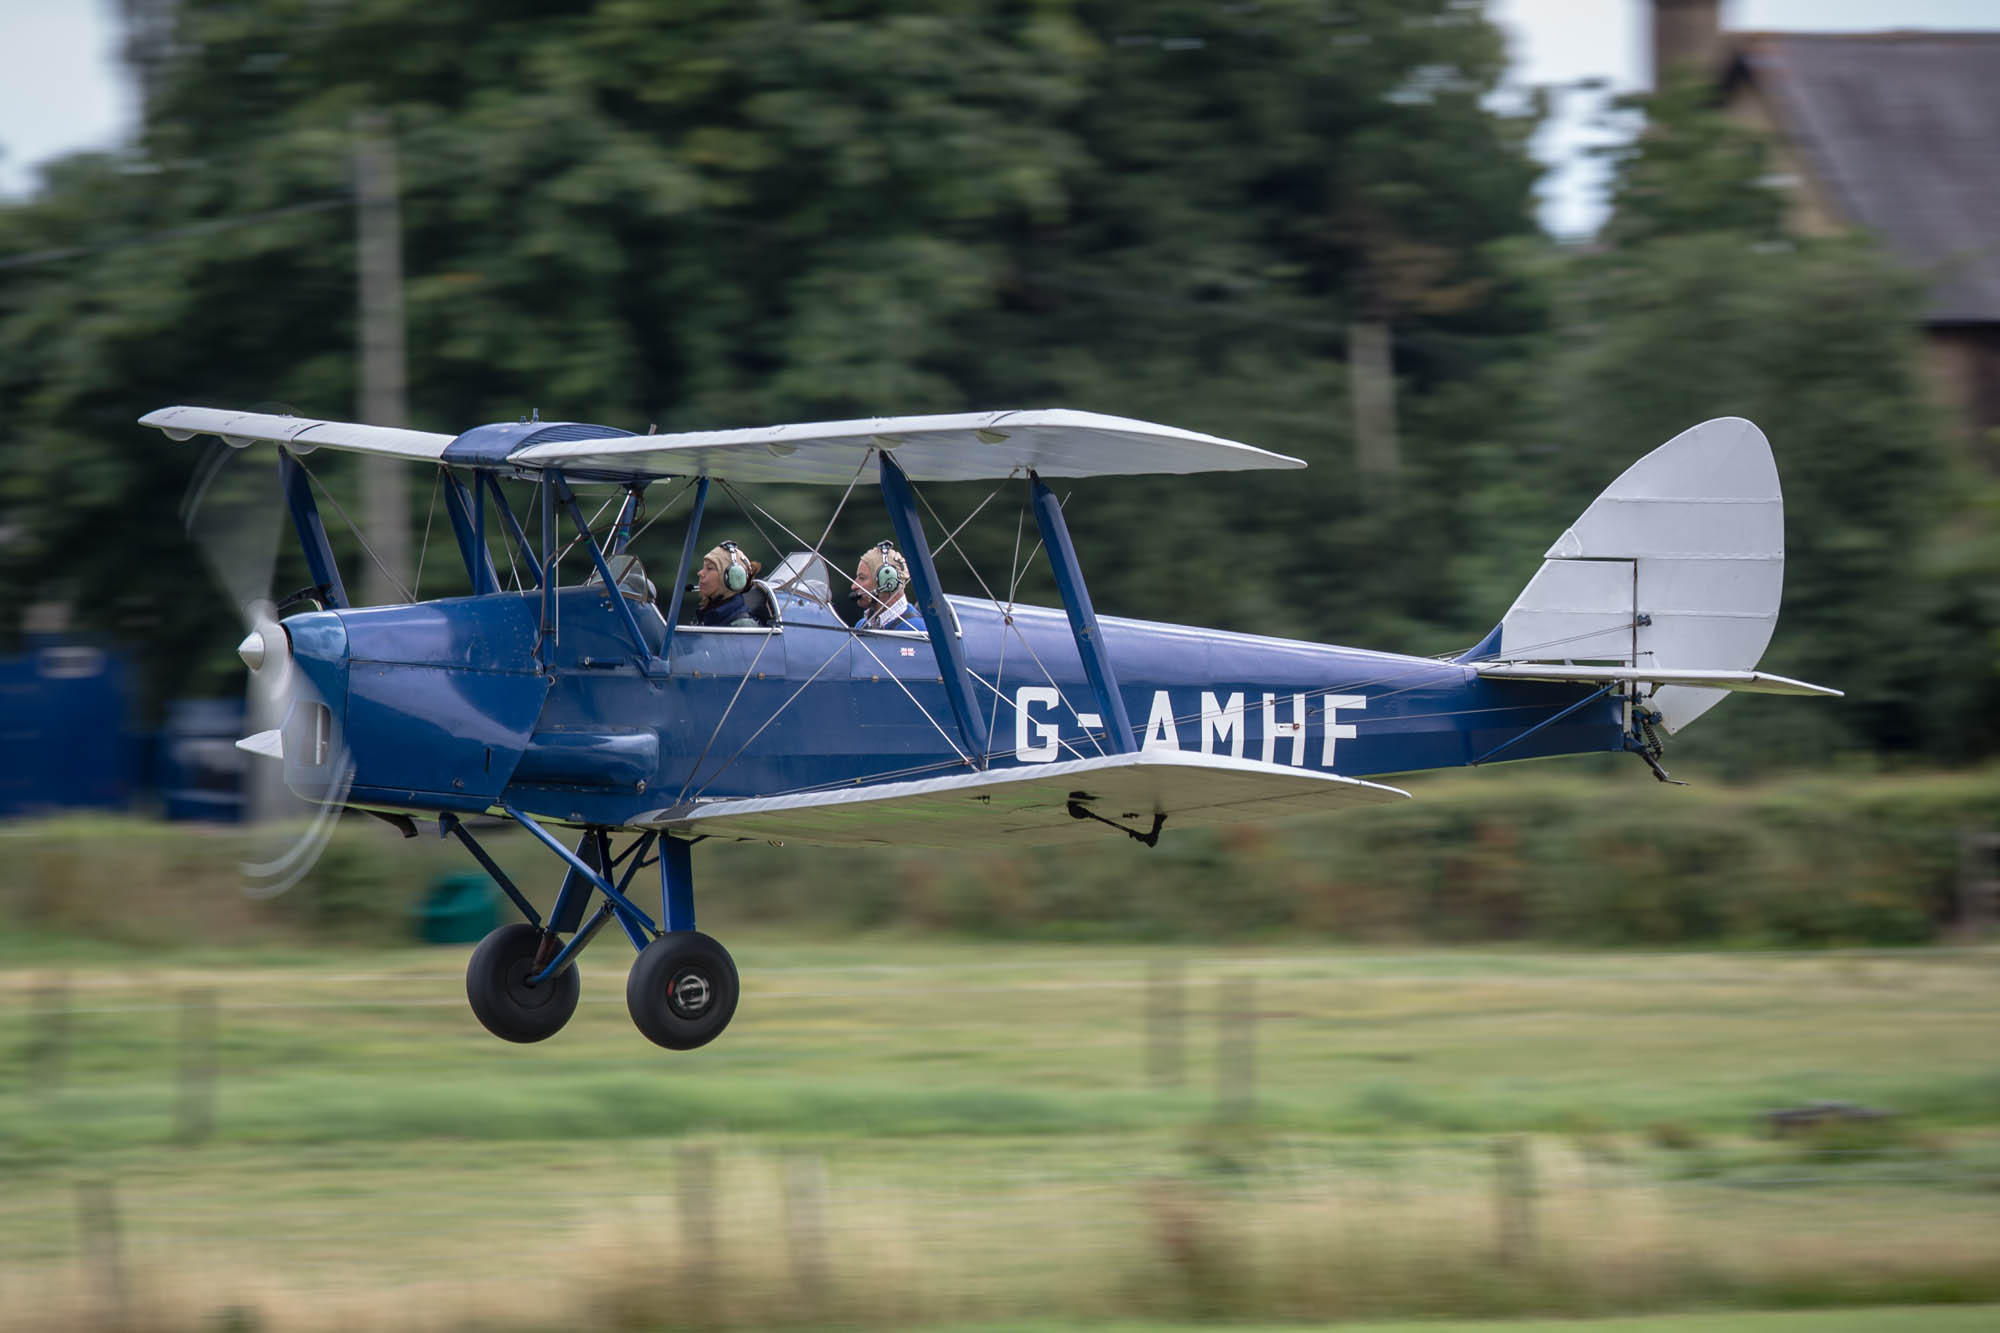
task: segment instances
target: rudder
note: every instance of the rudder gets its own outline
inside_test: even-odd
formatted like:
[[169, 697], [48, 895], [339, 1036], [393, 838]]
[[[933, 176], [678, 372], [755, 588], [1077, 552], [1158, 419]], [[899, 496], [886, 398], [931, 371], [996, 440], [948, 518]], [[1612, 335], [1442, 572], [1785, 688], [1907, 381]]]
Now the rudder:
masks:
[[[1600, 495], [1548, 550], [1542, 567], [1521, 592], [1479, 657], [1516, 662], [1608, 663], [1630, 667], [1746, 671], [1755, 668], [1775, 629], [1783, 585], [1783, 503], [1774, 459], [1765, 435], [1750, 421], [1727, 416], [1705, 422], [1679, 434], [1632, 465]], [[1669, 732], [1677, 731], [1721, 700], [1725, 690], [1665, 684], [1649, 700]]]

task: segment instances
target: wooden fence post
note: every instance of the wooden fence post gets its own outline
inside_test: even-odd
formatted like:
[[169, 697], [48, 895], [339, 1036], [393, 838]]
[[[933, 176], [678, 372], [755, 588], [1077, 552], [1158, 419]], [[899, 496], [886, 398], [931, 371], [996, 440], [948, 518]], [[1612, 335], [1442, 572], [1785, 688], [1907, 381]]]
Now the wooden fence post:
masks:
[[76, 1184], [80, 1241], [103, 1323], [106, 1328], [122, 1329], [128, 1326], [130, 1310], [129, 1286], [122, 1250], [122, 1236], [114, 1187], [108, 1179], [83, 1179]]
[[825, 1314], [830, 1268], [827, 1250], [827, 1180], [824, 1159], [803, 1152], [787, 1159], [785, 1175], [785, 1197], [788, 1240], [798, 1294], [805, 1313], [818, 1319]]
[[215, 990], [203, 988], [183, 991], [180, 998], [179, 1046], [176, 1128], [175, 1142], [190, 1146], [205, 1142], [214, 1133], [215, 1113], [217, 1003]]
[[1256, 1018], [1255, 981], [1253, 977], [1224, 978], [1218, 989], [1216, 1079], [1217, 1119], [1226, 1123], [1246, 1123], [1254, 1118], [1256, 1097]]
[[30, 1028], [25, 1045], [25, 1075], [29, 1093], [39, 1095], [59, 1093], [65, 1083], [70, 1031], [69, 981], [66, 974], [58, 973], [45, 978], [33, 988], [31, 1000]]
[[1155, 1087], [1179, 1087], [1184, 1076], [1185, 1013], [1185, 985], [1184, 966], [1179, 959], [1156, 959], [1148, 964], [1146, 984], [1146, 1070], [1149, 1083]]
[[1995, 923], [1996, 915], [2000, 915], [2000, 833], [1961, 831], [1956, 932], [1967, 941], [1975, 942], [1983, 938]]
[[717, 1266], [716, 1150], [706, 1145], [681, 1145], [677, 1151], [676, 1190], [679, 1215], [677, 1301], [681, 1317], [699, 1322], [714, 1314]]
[[1535, 1249], [1535, 1225], [1534, 1202], [1536, 1191], [1531, 1151], [1527, 1139], [1517, 1137], [1497, 1139], [1493, 1146], [1498, 1259], [1504, 1267], [1517, 1267], [1532, 1260]]

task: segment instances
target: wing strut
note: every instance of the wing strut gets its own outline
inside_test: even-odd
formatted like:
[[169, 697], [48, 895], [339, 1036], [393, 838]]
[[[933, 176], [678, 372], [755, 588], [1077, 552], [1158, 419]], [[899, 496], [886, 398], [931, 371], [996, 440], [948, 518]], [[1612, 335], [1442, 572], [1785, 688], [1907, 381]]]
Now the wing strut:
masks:
[[[568, 512], [595, 567], [633, 645], [638, 663], [643, 667], [652, 656], [628, 601], [622, 594], [609, 566], [602, 548], [596, 539], [572, 491], [558, 470], [549, 468], [547, 483], [557, 489], [559, 500]], [[635, 501], [628, 494], [628, 506]]]
[[447, 468], [443, 469], [447, 510], [475, 595], [498, 592], [498, 578], [486, 542], [484, 491], [469, 492], [460, 479]]
[[901, 468], [886, 450], [878, 451], [881, 487], [900, 548], [911, 566], [913, 589], [942, 672], [947, 695], [973, 765], [983, 770], [987, 765], [988, 745], [985, 722], [974, 702], [971, 675], [954, 620], [945, 602], [910, 484]]
[[287, 447], [279, 448], [279, 467], [282, 487], [311, 575], [325, 605], [331, 609], [342, 609], [350, 605], [321, 517], [311, 491], [311, 483], [304, 469]]
[[543, 580], [542, 568], [536, 557], [533, 545], [500, 488], [499, 482], [487, 471], [475, 471], [475, 485], [482, 495], [490, 490], [492, 500], [502, 517], [509, 536], [522, 562], [527, 566], [533, 586], [539, 590]]
[[698, 479], [683, 545], [683, 549], [672, 586], [671, 599], [666, 615], [666, 637], [659, 654], [663, 661], [670, 661], [673, 639], [688, 582], [694, 570], [699, 537], [710, 482], [707, 476]]
[[1037, 474], [1030, 472], [1033, 507], [1082, 662], [1097, 702], [1109, 753], [1132, 753], [1138, 749], [1113, 668], [1104, 651], [1102, 636], [1058, 499]]

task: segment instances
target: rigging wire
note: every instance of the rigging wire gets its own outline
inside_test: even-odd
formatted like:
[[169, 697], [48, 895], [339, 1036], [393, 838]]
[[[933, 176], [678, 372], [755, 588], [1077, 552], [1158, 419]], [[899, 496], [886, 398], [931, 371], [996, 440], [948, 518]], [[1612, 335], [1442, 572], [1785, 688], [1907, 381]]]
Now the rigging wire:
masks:
[[414, 576], [411, 601], [418, 600], [417, 594], [420, 590], [422, 574], [425, 566], [429, 538], [434, 517], [437, 498], [445, 468], [441, 466], [434, 471], [434, 483], [429, 505], [419, 558]]
[[669, 512], [672, 508], [696, 483], [695, 479], [689, 478], [667, 501], [657, 512], [647, 519], [627, 540], [627, 550], [640, 537]]
[[[958, 553], [960, 558], [996, 609], [1002, 611], [1003, 627], [1012, 629], [1020, 636], [1024, 647], [1049, 685], [1057, 690], [1059, 700], [1075, 716], [1079, 711], [1036, 652], [1033, 646], [1015, 623], [1011, 614], [1002, 609], [1000, 600], [961, 547]], [[942, 528], [944, 522], [921, 491], [911, 482], [911, 491]], [[1101, 755], [1106, 753], [1103, 744], [1093, 734], [1085, 733]], [[1038, 540], [1035, 551], [1039, 552], [1041, 544]], [[1066, 503], [1068, 496], [1058, 503]], [[973, 674], [968, 666], [968, 675]]]
[[[676, 801], [677, 805], [692, 799], [698, 799], [748, 748], [825, 670], [834, 660], [845, 652], [847, 643], [837, 639], [835, 648], [803, 683], [799, 685], [717, 770], [691, 799], [688, 794], [700, 761], [690, 771], [690, 775]], [[956, 767], [947, 761], [941, 767]], [[710, 745], [715, 737], [711, 736]]]
[[369, 544], [361, 530], [323, 481], [294, 456], [300, 467], [309, 480], [333, 506], [348, 527], [357, 542], [386, 578], [404, 598], [408, 603], [416, 600], [414, 594], [389, 568]]
[[[1005, 661], [1009, 637], [1004, 631], [1005, 626], [1012, 624], [1015, 605], [1012, 599], [1012, 591], [1018, 588], [1020, 551], [1025, 519], [1025, 506], [1017, 512], [1017, 529], [1010, 568], [1010, 601], [1002, 611], [1003, 631], [1000, 635], [995, 671], [995, 681], [1005, 680]], [[996, 688], [993, 702], [989, 711], [987, 734], [990, 740], [997, 730], [997, 715], [1000, 702], [1000, 691]]]
[[852, 641], [863, 649], [876, 663], [881, 670], [903, 693], [960, 758], [969, 765], [973, 762], [966, 752], [916, 698], [899, 676], [894, 673], [868, 643], [865, 632], [858, 630], [850, 630]]
[[[600, 507], [596, 513], [591, 516], [584, 528], [575, 534], [556, 554], [551, 566], [558, 565], [598, 522], [613, 503], [622, 502], [623, 497], [622, 493], [613, 493]], [[560, 513], [556, 519], [558, 533], [560, 526]]]
[[718, 717], [714, 728], [689, 770], [689, 775], [676, 799], [677, 804], [685, 799], [696, 774], [751, 677], [758, 662], [767, 648], [778, 637], [778, 631], [774, 630], [765, 635], [756, 653], [745, 670], [729, 700]]
[[[865, 451], [861, 462], [843, 492], [823, 530], [818, 544], [809, 548], [812, 553], [830, 564], [828, 598], [833, 598], [831, 569], [840, 567], [833, 562], [829, 561], [822, 548], [830, 537], [831, 531], [841, 514], [856, 485], [876, 451], [872, 448]], [[772, 522], [778, 522], [774, 516]]]
[[[847, 627], [848, 642], [856, 643], [873, 658], [880, 669], [902, 691], [905, 696], [959, 758], [960, 762], [968, 764], [972, 762], [970, 757], [951, 735], [921, 703], [903, 682], [869, 646], [855, 627]], [[827, 559], [825, 553], [816, 546], [809, 544], [780, 520], [754, 501], [750, 500], [725, 479], [717, 478], [726, 493], [740, 505], [760, 535], [773, 550], [777, 550], [777, 543], [772, 541], [768, 533], [756, 520], [754, 514], [761, 514], [767, 518], [793, 541], [805, 545], [809, 552], [823, 561]], [[729, 708], [725, 708], [723, 718], [718, 720], [716, 733], [711, 734], [708, 743], [704, 745], [702, 753], [690, 770], [690, 774], [676, 802], [689, 799], [689, 791], [698, 773], [700, 764], [719, 733], [720, 728], [741, 692], [740, 684], [737, 695], [731, 698]], [[725, 761], [694, 794], [697, 797], [708, 789], [741, 755], [748, 746], [776, 717], [775, 713], [740, 748]], [[849, 483], [847, 492], [843, 494], [841, 503], [843, 506], [866, 466], [868, 458], [864, 457], [863, 463]], [[828, 663], [822, 663], [821, 667], [813, 673], [815, 679]], [[826, 530], [830, 533], [832, 521], [830, 520]], [[744, 679], [748, 680], [748, 668]], [[755, 667], [754, 658], [750, 669]], [[764, 649], [760, 647], [758, 657]], [[770, 637], [776, 637], [776, 630]], [[798, 697], [796, 691], [792, 698]], [[766, 647], [771, 639], [767, 638]], [[781, 712], [785, 705], [780, 705]], [[790, 703], [788, 698], [786, 705]]]

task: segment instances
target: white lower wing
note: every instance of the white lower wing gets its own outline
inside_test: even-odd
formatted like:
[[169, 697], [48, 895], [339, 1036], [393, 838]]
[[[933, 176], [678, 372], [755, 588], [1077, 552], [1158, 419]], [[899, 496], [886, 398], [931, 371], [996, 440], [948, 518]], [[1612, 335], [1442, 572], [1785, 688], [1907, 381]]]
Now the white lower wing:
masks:
[[1727, 691], [1769, 694], [1843, 697], [1842, 691], [1769, 673], [1744, 670], [1713, 670], [1665, 668], [1640, 668], [1540, 663], [1473, 664], [1481, 677], [1557, 682], [1604, 683], [1628, 681], [1668, 685], [1692, 686]]
[[[1190, 826], [1240, 823], [1399, 801], [1410, 794], [1394, 787], [1298, 768], [1218, 756], [1152, 751], [790, 796], [708, 801], [656, 811], [633, 822], [683, 836], [707, 835], [775, 839], [834, 846], [895, 845], [967, 849], [1070, 843], [1118, 837], [1099, 818], [1146, 833], [1160, 814], [1168, 831]], [[1072, 805], [1098, 819], [1073, 814]]]

